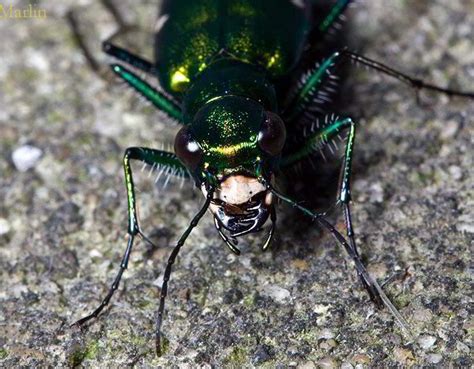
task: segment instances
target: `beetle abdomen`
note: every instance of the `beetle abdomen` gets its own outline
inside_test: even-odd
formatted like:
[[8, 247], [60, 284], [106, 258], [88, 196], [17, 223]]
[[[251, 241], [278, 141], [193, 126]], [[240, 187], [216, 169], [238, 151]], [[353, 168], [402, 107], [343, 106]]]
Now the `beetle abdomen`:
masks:
[[266, 69], [272, 79], [281, 76], [297, 61], [304, 43], [306, 32], [309, 26], [306, 9], [299, 1], [279, 0], [165, 0], [158, 23], [159, 29], [156, 36], [155, 52], [160, 81], [164, 89], [171, 93], [185, 92], [196, 75], [208, 67], [210, 63], [221, 55], [231, 56], [248, 63], [258, 65]]

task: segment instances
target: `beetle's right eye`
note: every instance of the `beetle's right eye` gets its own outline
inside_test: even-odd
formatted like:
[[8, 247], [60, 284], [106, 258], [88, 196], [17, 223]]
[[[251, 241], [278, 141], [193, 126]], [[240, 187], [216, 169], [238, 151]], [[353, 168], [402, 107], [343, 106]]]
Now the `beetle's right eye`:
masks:
[[184, 127], [177, 133], [174, 144], [174, 149], [175, 153], [182, 162], [191, 170], [195, 170], [202, 160], [203, 154], [202, 150], [200, 146], [194, 139], [189, 131], [187, 127]]
[[261, 149], [268, 154], [272, 156], [275, 156], [280, 154], [284, 146], [286, 139], [286, 130], [285, 125], [279, 116], [273, 112], [267, 111], [266, 114], [266, 119], [263, 121], [261, 129], [258, 136], [258, 142]]

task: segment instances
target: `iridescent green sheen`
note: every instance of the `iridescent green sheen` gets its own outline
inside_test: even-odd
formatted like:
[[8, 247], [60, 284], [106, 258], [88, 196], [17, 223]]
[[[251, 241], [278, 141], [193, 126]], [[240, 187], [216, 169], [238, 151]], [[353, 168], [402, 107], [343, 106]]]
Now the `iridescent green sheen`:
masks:
[[273, 85], [267, 76], [264, 70], [254, 66], [235, 59], [225, 58], [216, 61], [208, 68], [198, 75], [186, 92], [183, 103], [183, 118], [185, 124], [189, 124], [192, 120], [199, 109], [207, 102], [218, 97], [229, 95], [246, 96], [260, 103], [266, 110], [277, 111], [276, 97], [276, 93]]
[[161, 10], [161, 18], [158, 22], [161, 27], [156, 37], [156, 63], [161, 84], [168, 93], [185, 92], [193, 82], [198, 74], [211, 67], [216, 58], [229, 57], [261, 67], [266, 70], [272, 79], [284, 74], [298, 60], [309, 24], [305, 9], [296, 2], [283, 0], [165, 0]]
[[[184, 124], [176, 136], [174, 153], [143, 147], [130, 147], [125, 152], [123, 163], [128, 201], [128, 242], [117, 274], [106, 296], [95, 310], [73, 324], [80, 326], [99, 315], [109, 303], [127, 266], [135, 239], [139, 236], [152, 243], [142, 232], [139, 224], [131, 161], [139, 161], [158, 170], [157, 181], [161, 175], [166, 176], [165, 187], [170, 176], [192, 177], [205, 195], [206, 201], [184, 232], [171, 253], [164, 272], [156, 324], [156, 348], [158, 356], [162, 353], [161, 326], [171, 272], [179, 251], [208, 208], [213, 213], [216, 230], [231, 251], [238, 254], [237, 237], [261, 231], [269, 219], [272, 223], [261, 249], [267, 249], [273, 237], [276, 221], [275, 202], [279, 199], [293, 206], [329, 231], [350, 256], [364, 285], [373, 301], [380, 306], [385, 305], [403, 329], [411, 335], [408, 324], [393, 305], [377, 282], [367, 271], [358, 252], [350, 208], [351, 194], [350, 182], [356, 131], [356, 124], [351, 118], [325, 114], [319, 105], [328, 102], [334, 92], [334, 73], [342, 63], [353, 61], [386, 75], [396, 78], [416, 89], [425, 89], [450, 95], [474, 98], [474, 92], [462, 92], [437, 86], [409, 76], [383, 64], [346, 49], [334, 52], [312, 70], [302, 73], [307, 58], [313, 59], [313, 52], [324, 45], [324, 38], [352, 0], [333, 0], [329, 10], [324, 11], [323, 0], [165, 0], [156, 27], [155, 64], [109, 42], [103, 44], [104, 51], [132, 68], [159, 78], [162, 89], [156, 88], [120, 63], [112, 65], [112, 71], [142, 96], [171, 118]], [[344, 209], [345, 237], [326, 218], [326, 213], [317, 213], [278, 191], [273, 185], [281, 169], [291, 167], [319, 151], [324, 159], [324, 150], [343, 132], [347, 132], [336, 203]], [[301, 57], [303, 46], [307, 46], [305, 55]], [[314, 17], [310, 23], [308, 13]]]
[[122, 78], [128, 83], [133, 86], [149, 101], [159, 109], [164, 111], [171, 117], [179, 121], [182, 117], [182, 113], [177, 105], [170, 101], [163, 94], [156, 90], [145, 81], [141, 79], [135, 74], [122, 65], [117, 64], [112, 66], [112, 71]]
[[247, 169], [253, 172], [256, 159], [260, 153], [257, 147], [257, 136], [265, 116], [263, 106], [252, 99], [233, 95], [226, 95], [214, 99], [206, 104], [196, 115], [190, 127], [194, 137], [199, 143], [204, 151], [206, 163], [218, 172], [228, 171], [222, 174], [229, 174], [232, 170]]
[[274, 83], [276, 79], [285, 75], [298, 60], [306, 39], [309, 23], [305, 7], [287, 0], [166, 0], [163, 5], [158, 23], [160, 27], [156, 37], [156, 68], [161, 85], [167, 93], [182, 101], [183, 122], [190, 127], [193, 135], [204, 151], [204, 168], [211, 167], [221, 174], [243, 169], [255, 172], [254, 163], [261, 153], [257, 146], [257, 138], [266, 110], [277, 112], [278, 108]]

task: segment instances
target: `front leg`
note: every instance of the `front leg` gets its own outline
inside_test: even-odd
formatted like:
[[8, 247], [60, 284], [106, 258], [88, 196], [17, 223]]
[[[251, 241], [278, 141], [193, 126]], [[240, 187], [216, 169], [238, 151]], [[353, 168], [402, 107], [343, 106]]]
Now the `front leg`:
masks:
[[[351, 118], [341, 118], [334, 120], [321, 129], [316, 131], [310, 135], [300, 149], [282, 160], [284, 166], [290, 165], [312, 154], [316, 151], [323, 149], [328, 143], [343, 131], [348, 131], [343, 162], [341, 168], [341, 173], [337, 199], [337, 203], [341, 204], [343, 208], [347, 236], [349, 239], [349, 245], [354, 256], [361, 259], [356, 245], [350, 210], [350, 202], [351, 198], [350, 185], [350, 181], [352, 165], [356, 126]], [[377, 290], [370, 280], [358, 271], [359, 276], [373, 301], [380, 305], [382, 304]]]
[[126, 249], [121, 261], [119, 270], [107, 294], [98, 307], [90, 314], [75, 322], [73, 326], [81, 326], [88, 321], [98, 316], [101, 312], [109, 303], [115, 291], [118, 287], [122, 276], [128, 265], [129, 258], [133, 247], [134, 240], [137, 235], [142, 235], [138, 222], [136, 207], [136, 201], [133, 177], [130, 160], [137, 160], [152, 166], [159, 166], [168, 168], [178, 176], [187, 177], [188, 175], [186, 170], [177, 157], [173, 154], [168, 152], [146, 148], [138, 147], [131, 147], [126, 150], [123, 160], [123, 164], [128, 203], [128, 240]]

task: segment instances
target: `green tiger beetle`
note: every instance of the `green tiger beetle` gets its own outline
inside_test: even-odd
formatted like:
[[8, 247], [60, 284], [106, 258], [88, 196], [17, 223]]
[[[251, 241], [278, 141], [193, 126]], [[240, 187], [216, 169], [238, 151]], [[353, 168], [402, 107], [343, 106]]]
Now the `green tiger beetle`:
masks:
[[[474, 98], [474, 93], [457, 91], [433, 85], [411, 77], [388, 66], [346, 49], [332, 53], [302, 76], [289, 93], [282, 83], [302, 60], [302, 56], [308, 48], [324, 46], [325, 37], [350, 5], [350, 0], [335, 0], [327, 13], [314, 17], [321, 1], [280, 0], [164, 0], [155, 30], [155, 63], [151, 62], [108, 41], [103, 43], [104, 51], [121, 62], [111, 65], [112, 71], [140, 95], [183, 126], [174, 139], [174, 153], [143, 147], [130, 147], [124, 152], [123, 163], [128, 201], [128, 242], [118, 273], [102, 303], [89, 315], [73, 324], [80, 326], [99, 315], [111, 299], [127, 266], [135, 239], [138, 235], [148, 240], [141, 231], [137, 218], [135, 189], [130, 162], [134, 160], [164, 169], [179, 177], [189, 178], [201, 189], [205, 199], [204, 205], [196, 214], [170, 254], [164, 274], [156, 323], [156, 351], [161, 354], [161, 327], [171, 271], [177, 256], [189, 235], [207, 211], [211, 211], [218, 234], [233, 253], [238, 254], [237, 238], [261, 230], [264, 225], [271, 224], [261, 247], [265, 251], [271, 243], [275, 229], [277, 199], [298, 209], [332, 234], [338, 243], [343, 246], [354, 263], [358, 274], [371, 299], [379, 306], [387, 307], [401, 326], [409, 332], [408, 325], [389, 300], [376, 280], [369, 275], [362, 261], [356, 245], [350, 207], [351, 194], [350, 181], [356, 130], [357, 124], [349, 117], [328, 115], [313, 107], [324, 105], [334, 93], [334, 81], [341, 66], [351, 61], [395, 78], [417, 90], [424, 89], [455, 96]], [[342, 208], [345, 225], [345, 237], [328, 221], [325, 214], [311, 211], [275, 188], [275, 179], [281, 170], [316, 154], [343, 131], [347, 133], [336, 204]], [[310, 110], [315, 121], [323, 121], [305, 132], [296, 128], [300, 117]], [[138, 74], [144, 73], [158, 78], [162, 89], [156, 89]], [[310, 33], [316, 45], [308, 46]]]

